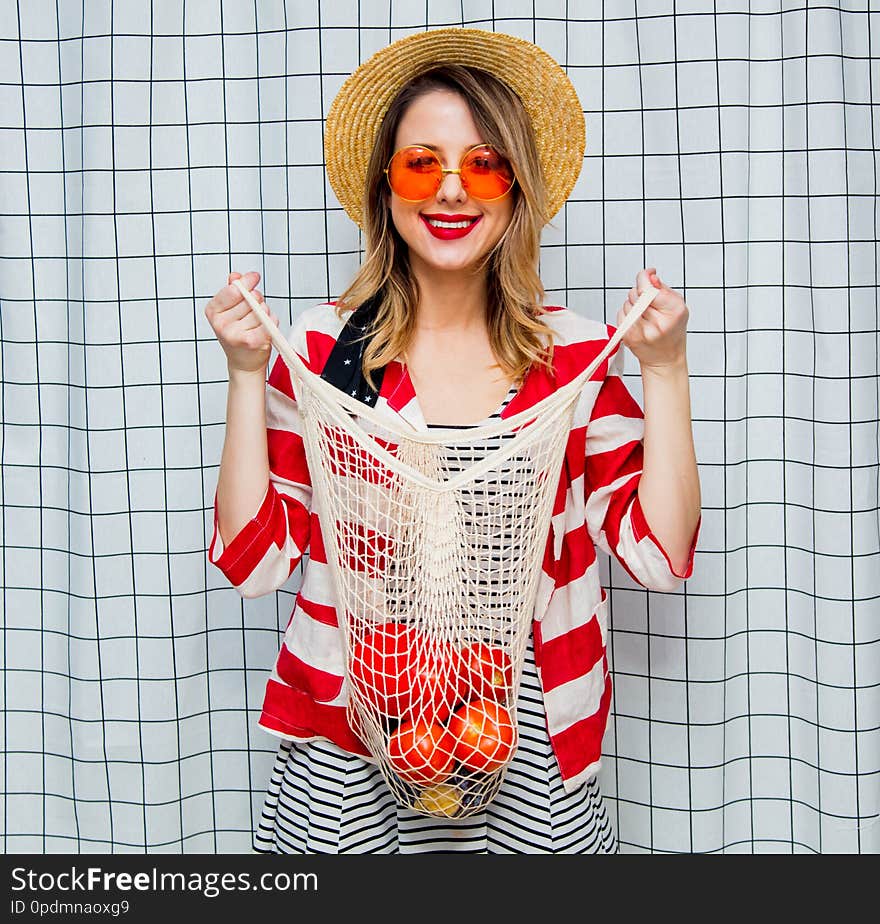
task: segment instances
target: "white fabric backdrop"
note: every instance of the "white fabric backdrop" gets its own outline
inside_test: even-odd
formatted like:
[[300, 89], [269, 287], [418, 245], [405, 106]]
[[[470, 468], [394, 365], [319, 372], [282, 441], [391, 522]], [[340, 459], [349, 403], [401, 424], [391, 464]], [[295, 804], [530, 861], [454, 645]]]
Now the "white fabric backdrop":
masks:
[[[653, 265], [690, 305], [689, 364], [705, 516], [693, 578], [675, 595], [648, 593], [606, 558], [603, 583], [610, 588], [615, 696], [601, 779], [624, 852], [878, 852], [880, 837], [880, 523], [878, 517], [877, 121], [879, 19], [864, 0], [719, 0], [715, 2], [531, 0], [260, 2], [0, 2], [0, 339], [2, 346], [3, 849], [7, 852], [248, 852], [276, 742], [254, 723], [300, 575], [266, 599], [242, 601], [205, 557], [225, 418], [226, 362], [202, 311], [231, 268], [261, 270], [268, 299], [285, 326], [304, 308], [340, 292], [359, 262], [359, 237], [323, 178], [322, 119], [344, 77], [374, 50], [415, 29], [463, 24], [519, 34], [542, 45], [568, 69], [585, 107], [589, 140], [583, 173], [569, 203], [545, 235], [541, 266], [550, 299], [611, 323], [640, 266]], [[641, 399], [637, 361], [629, 356], [627, 382]]]

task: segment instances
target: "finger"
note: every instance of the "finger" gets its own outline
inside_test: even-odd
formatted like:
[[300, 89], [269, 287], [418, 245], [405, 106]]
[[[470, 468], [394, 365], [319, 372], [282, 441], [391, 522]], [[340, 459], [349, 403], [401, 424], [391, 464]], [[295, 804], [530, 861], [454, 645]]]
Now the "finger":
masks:
[[228, 279], [229, 287], [241, 298], [241, 294], [237, 286], [232, 285], [233, 281], [237, 280], [244, 284], [245, 288], [250, 291], [256, 286], [260, 279], [260, 274], [255, 271], [250, 271], [244, 274], [234, 272], [230, 273]]
[[658, 290], [656, 295], [651, 299], [651, 306], [667, 316], [674, 316], [679, 313], [682, 300], [680, 296], [675, 292], [667, 287], [663, 287]]
[[231, 324], [239, 321], [252, 313], [250, 306], [241, 298], [238, 303], [233, 305], [218, 312], [215, 316], [214, 320], [220, 323], [221, 326], [227, 327]]
[[[243, 318], [247, 318], [251, 319], [258, 324], [260, 323], [259, 317], [255, 311], [253, 311], [249, 303], [243, 300], [242, 305], [243, 312], [241, 316]], [[258, 297], [257, 299], [258, 303], [265, 313], [267, 311], [267, 307], [264, 301]]]
[[649, 278], [649, 274], [656, 271], [654, 267], [648, 267], [638, 271], [636, 282], [636, 288], [640, 293], [649, 287], [654, 287]]
[[[223, 329], [229, 330], [229, 325], [239, 323], [242, 319], [254, 314], [250, 305], [241, 295], [241, 293], [236, 290], [238, 301], [227, 308], [219, 309], [212, 317], [209, 313], [208, 315], [214, 325], [218, 330]], [[259, 302], [265, 306], [258, 290], [254, 290], [256, 296]]]
[[[625, 301], [618, 315], [617, 326], [620, 326], [623, 321], [630, 313], [634, 307], [629, 301]], [[634, 327], [638, 325], [639, 321], [637, 320], [633, 326]]]
[[259, 273], [252, 271], [244, 275], [236, 271], [232, 271], [228, 274], [227, 283], [230, 284], [236, 280], [243, 280], [249, 289], [260, 279]]
[[[244, 306], [247, 309], [243, 317], [246, 323], [244, 329], [250, 330], [263, 325], [259, 316], [251, 309], [249, 304], [245, 303]], [[265, 313], [271, 315], [261, 293], [257, 290], [254, 290], [254, 294], [258, 302], [263, 309]]]
[[243, 275], [236, 273], [229, 273], [230, 278], [229, 283], [223, 291], [224, 296], [228, 291], [232, 296], [231, 301], [234, 305], [238, 300], [245, 299], [237, 285], [233, 285], [234, 280], [238, 280], [250, 292], [256, 292], [256, 286], [260, 279], [260, 274], [255, 272], [250, 272]]
[[[232, 306], [223, 310], [220, 316], [225, 324], [233, 321], [237, 321], [242, 318], [246, 318], [249, 314], [253, 314], [253, 310], [245, 297], [237, 289], [235, 290], [239, 300]], [[252, 294], [265, 310], [265, 305], [262, 295], [258, 289], [253, 289]]]
[[240, 322], [239, 334], [246, 339], [250, 346], [263, 346], [272, 344], [272, 340], [268, 330], [257, 320], [255, 324], [252, 316]]
[[249, 306], [252, 300], [256, 300], [256, 301], [263, 312], [268, 313], [269, 309], [265, 301], [265, 298], [262, 292], [258, 289], [254, 288], [248, 294], [248, 298], [245, 299]]
[[[218, 312], [224, 312], [237, 305], [244, 302], [244, 297], [238, 288], [230, 282], [227, 286], [220, 290], [214, 297], [209, 304]], [[249, 289], [253, 288], [259, 278], [259, 274], [255, 273], [250, 273], [237, 277], [244, 281], [245, 286]]]
[[238, 323], [238, 329], [244, 331], [250, 331], [263, 326], [259, 318], [251, 311], [243, 318]]
[[659, 330], [663, 329], [662, 324], [664, 317], [663, 312], [651, 305], [646, 309], [642, 316], [646, 323], [650, 323]]

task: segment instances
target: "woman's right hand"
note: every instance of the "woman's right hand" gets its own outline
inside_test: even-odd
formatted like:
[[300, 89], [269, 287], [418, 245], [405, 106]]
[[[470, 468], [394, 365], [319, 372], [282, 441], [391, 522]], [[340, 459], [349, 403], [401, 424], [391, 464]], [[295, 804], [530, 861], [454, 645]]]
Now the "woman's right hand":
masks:
[[243, 275], [233, 272], [228, 277], [228, 285], [217, 292], [205, 307], [205, 314], [227, 357], [229, 372], [265, 372], [271, 353], [272, 341], [259, 319], [247, 303], [238, 288], [231, 283], [236, 279], [242, 279], [245, 286], [265, 309], [272, 321], [278, 326], [279, 320], [264, 303], [262, 294], [254, 288], [259, 280], [259, 273], [249, 272]]

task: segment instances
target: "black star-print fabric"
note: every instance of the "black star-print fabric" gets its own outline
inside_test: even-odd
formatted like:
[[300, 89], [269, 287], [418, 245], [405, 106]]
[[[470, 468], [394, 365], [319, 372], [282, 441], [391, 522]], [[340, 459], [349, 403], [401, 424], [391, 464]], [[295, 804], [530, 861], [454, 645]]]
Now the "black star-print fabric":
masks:
[[362, 369], [363, 354], [369, 339], [369, 332], [375, 320], [379, 302], [375, 297], [365, 302], [351, 314], [339, 335], [321, 374], [322, 378], [353, 398], [371, 406], [375, 405], [384, 375], [384, 368], [376, 370], [372, 373], [376, 388], [372, 388], [364, 377]]

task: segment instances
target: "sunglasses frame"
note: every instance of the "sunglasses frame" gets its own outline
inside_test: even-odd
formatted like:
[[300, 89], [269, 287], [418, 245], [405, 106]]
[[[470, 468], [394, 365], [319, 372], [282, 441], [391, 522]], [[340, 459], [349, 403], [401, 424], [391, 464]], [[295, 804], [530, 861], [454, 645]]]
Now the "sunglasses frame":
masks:
[[[447, 174], [458, 174], [461, 180], [462, 165], [468, 156], [474, 151], [481, 148], [488, 148], [500, 158], [508, 164], [513, 175], [513, 179], [510, 186], [505, 192], [498, 196], [490, 198], [482, 198], [471, 194], [462, 180], [462, 187], [468, 192], [468, 196], [483, 202], [490, 202], [497, 201], [508, 195], [517, 181], [516, 173], [510, 161], [498, 152], [494, 146], [487, 142], [481, 142], [466, 150], [460, 159], [458, 168], [445, 168], [436, 152], [427, 146], [418, 144], [405, 145], [394, 152], [389, 160], [384, 172], [390, 188], [403, 202], [421, 202], [436, 194]], [[403, 151], [415, 148], [421, 149], [429, 152], [435, 159], [441, 170], [441, 176], [440, 181], [433, 193], [420, 199], [407, 199], [396, 192], [391, 184], [389, 172], [394, 158]]]

